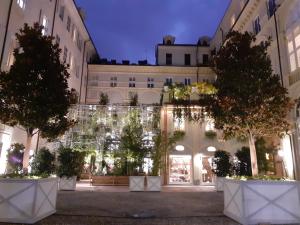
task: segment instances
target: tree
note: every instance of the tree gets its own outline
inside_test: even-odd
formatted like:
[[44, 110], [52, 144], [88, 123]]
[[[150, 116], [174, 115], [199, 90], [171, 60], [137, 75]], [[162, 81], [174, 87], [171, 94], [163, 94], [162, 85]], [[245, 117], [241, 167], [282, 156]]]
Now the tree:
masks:
[[68, 89], [68, 84], [67, 80], [69, 76], [67, 65], [60, 62], [60, 50], [58, 44], [53, 44], [53, 38], [50, 36], [43, 36], [42, 31], [43, 27], [36, 23], [32, 28], [26, 24], [16, 35], [19, 47], [14, 50], [14, 55], [15, 61], [8, 72], [1, 72], [0, 77], [0, 121], [5, 124], [12, 126], [18, 126], [24, 128], [27, 134], [27, 138], [23, 160], [24, 169], [28, 167], [29, 159], [29, 152], [32, 138], [38, 131], [43, 138], [53, 139], [62, 134], [72, 125], [72, 121], [68, 120], [66, 116], [73, 99], [72, 91]]
[[55, 154], [51, 153], [47, 148], [41, 148], [38, 152], [33, 161], [31, 165], [32, 170], [31, 174], [36, 175], [48, 176], [54, 173], [55, 171]]
[[279, 76], [273, 74], [271, 63], [267, 53], [268, 48], [270, 45], [270, 40], [255, 45], [256, 40], [254, 35], [247, 32], [243, 34], [234, 31], [228, 34], [226, 44], [220, 50], [214, 60], [214, 70], [217, 75], [215, 86], [217, 90], [216, 94], [210, 96], [207, 106], [207, 110], [209, 114], [215, 121], [215, 128], [223, 130], [225, 137], [248, 137], [249, 141], [252, 170], [253, 175], [258, 175], [257, 161], [255, 145], [255, 139], [259, 137], [268, 136], [281, 135], [289, 129], [289, 124], [286, 118], [292, 106], [291, 100], [287, 95], [287, 90], [280, 83]]
[[231, 166], [230, 157], [230, 153], [222, 150], [219, 150], [215, 152], [213, 160], [213, 165], [214, 163], [215, 167], [213, 170], [214, 173], [219, 177], [225, 177], [228, 175], [230, 175]]
[[250, 149], [247, 147], [243, 147], [235, 153], [236, 158], [237, 156], [238, 161], [235, 166], [236, 174], [236, 175], [241, 176], [252, 176], [251, 160], [250, 155]]
[[138, 172], [143, 172], [143, 166], [144, 160], [149, 150], [145, 145], [143, 127], [140, 118], [140, 114], [138, 110], [132, 109], [129, 113], [128, 118], [128, 122], [123, 128], [121, 137], [120, 142], [120, 147], [117, 155], [119, 155], [121, 159], [122, 174], [130, 175], [134, 172], [136, 168], [140, 168]]
[[99, 104], [102, 105], [107, 105], [109, 103], [109, 99], [107, 94], [102, 92], [100, 93], [100, 97]]

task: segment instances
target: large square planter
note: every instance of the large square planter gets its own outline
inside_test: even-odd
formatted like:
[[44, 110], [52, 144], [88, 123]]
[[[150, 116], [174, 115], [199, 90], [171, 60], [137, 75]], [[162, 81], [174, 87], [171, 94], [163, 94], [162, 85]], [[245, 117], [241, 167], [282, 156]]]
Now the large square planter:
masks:
[[223, 191], [224, 187], [224, 182], [226, 178], [224, 177], [216, 177], [215, 185], [216, 189], [216, 191]]
[[0, 222], [13, 223], [27, 223], [31, 224], [36, 222], [56, 212], [57, 186], [57, 178], [31, 179], [16, 179], [4, 178], [0, 180]]
[[68, 191], [74, 191], [76, 188], [76, 183], [77, 177], [75, 176], [71, 177], [61, 177], [59, 181], [59, 190]]
[[130, 176], [129, 179], [129, 187], [130, 191], [144, 191], [145, 187], [145, 176]]
[[158, 192], [161, 191], [161, 177], [159, 176], [147, 176], [146, 179], [147, 179], [146, 182], [146, 191]]
[[258, 224], [262, 223], [275, 224], [287, 224], [300, 223], [300, 183], [295, 181], [270, 181], [256, 180], [246, 181], [226, 179], [224, 183], [224, 214], [242, 224]]

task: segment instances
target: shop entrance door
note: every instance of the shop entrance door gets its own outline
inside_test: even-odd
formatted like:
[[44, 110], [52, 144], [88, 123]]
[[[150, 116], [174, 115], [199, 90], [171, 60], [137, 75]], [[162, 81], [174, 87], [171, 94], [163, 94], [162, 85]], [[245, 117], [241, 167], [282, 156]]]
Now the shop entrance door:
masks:
[[212, 170], [212, 157], [206, 156], [201, 156], [201, 159], [200, 157], [202, 168], [200, 170], [201, 177], [200, 182], [201, 185], [213, 185], [214, 183], [215, 178], [213, 173]]
[[172, 184], [191, 184], [192, 182], [191, 177], [192, 159], [190, 155], [170, 155], [170, 170], [169, 183]]

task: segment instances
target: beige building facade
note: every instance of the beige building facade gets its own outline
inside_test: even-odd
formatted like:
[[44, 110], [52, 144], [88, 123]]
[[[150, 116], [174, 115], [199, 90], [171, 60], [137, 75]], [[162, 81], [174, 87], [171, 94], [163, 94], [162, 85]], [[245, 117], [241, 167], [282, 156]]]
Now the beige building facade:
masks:
[[[14, 62], [13, 51], [17, 46], [15, 34], [23, 27], [24, 23], [31, 25], [38, 23], [44, 26], [43, 34], [53, 36], [55, 42], [58, 43], [62, 51], [61, 60], [70, 65], [69, 71], [70, 75], [69, 82], [69, 88], [75, 89], [78, 96], [79, 102], [84, 102], [85, 98], [87, 77], [87, 70], [88, 64], [97, 56], [97, 52], [92, 40], [84, 23], [84, 15], [77, 7], [73, 0], [1, 0], [0, 5], [0, 67], [2, 71], [7, 71]], [[0, 166], [5, 164], [6, 159], [5, 154], [11, 143], [25, 143], [26, 139], [26, 134], [22, 129], [17, 127], [13, 128], [4, 125], [0, 125]], [[37, 135], [35, 135], [30, 148], [34, 151], [37, 147]], [[4, 172], [3, 166], [0, 169], [0, 173]]]

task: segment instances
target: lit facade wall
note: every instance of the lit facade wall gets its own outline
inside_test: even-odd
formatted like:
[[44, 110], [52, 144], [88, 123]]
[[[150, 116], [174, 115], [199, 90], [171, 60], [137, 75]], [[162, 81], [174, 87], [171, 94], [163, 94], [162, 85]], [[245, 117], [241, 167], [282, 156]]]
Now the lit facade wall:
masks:
[[[0, 55], [1, 62], [0, 67], [2, 71], [7, 71], [14, 62], [13, 53], [13, 49], [17, 47], [15, 35], [26, 22], [30, 25], [37, 22], [45, 27], [44, 34], [53, 36], [62, 50], [61, 60], [64, 60], [64, 49], [67, 49], [65, 56], [65, 61], [70, 65], [69, 74], [70, 72], [69, 84], [69, 88], [74, 88], [79, 96], [81, 101], [85, 100], [87, 74], [87, 66], [97, 53], [92, 41], [74, 2], [69, 0], [2, 0], [0, 3]], [[26, 138], [26, 134], [23, 130], [16, 127], [13, 129], [5, 125], [1, 132], [6, 134], [6, 136], [0, 134], [0, 145], [2, 145], [2, 152], [7, 149], [7, 140], [11, 143], [25, 143]], [[36, 146], [36, 135], [33, 139], [31, 149], [35, 150]], [[9, 134], [9, 138], [6, 137]]]
[[[257, 43], [264, 41], [271, 37], [272, 41], [269, 51], [269, 55], [271, 60], [274, 73], [280, 75], [284, 85], [288, 89], [290, 97], [294, 100], [299, 99], [300, 95], [300, 8], [300, 2], [297, 0], [266, 0], [248, 1], [232, 0], [232, 1], [223, 18], [212, 41], [212, 48], [219, 49], [225, 40], [225, 36], [231, 29], [243, 32], [247, 31], [256, 34]], [[296, 107], [291, 113], [289, 118], [293, 127], [291, 130], [292, 143], [290, 143], [292, 150], [293, 162], [295, 171], [291, 172], [289, 167], [289, 175], [295, 173], [297, 179], [300, 179], [300, 167], [299, 163], [300, 158], [299, 127], [299, 117]], [[231, 18], [236, 18], [235, 22], [231, 24]], [[278, 8], [274, 14], [272, 7]], [[280, 141], [286, 143], [287, 139]], [[277, 32], [276, 30], [277, 23]]]

